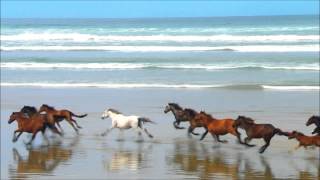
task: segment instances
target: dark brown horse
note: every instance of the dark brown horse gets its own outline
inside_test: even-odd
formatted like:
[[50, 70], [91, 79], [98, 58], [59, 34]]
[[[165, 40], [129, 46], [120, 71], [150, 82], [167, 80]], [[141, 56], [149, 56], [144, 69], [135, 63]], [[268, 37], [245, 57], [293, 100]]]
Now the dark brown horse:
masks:
[[240, 134], [233, 125], [235, 121], [236, 120], [230, 119], [217, 119], [213, 118], [210, 114], [208, 114], [203, 111], [201, 111], [194, 119], [200, 126], [200, 124], [207, 130], [202, 136], [200, 140], [201, 140], [205, 137], [208, 132], [210, 132], [213, 137], [214, 138], [219, 142], [225, 143], [228, 141], [224, 140], [220, 140], [219, 137], [221, 135], [231, 134], [237, 137], [240, 143], [242, 143], [240, 138]]
[[175, 103], [168, 103], [168, 104], [165, 108], [164, 113], [168, 113], [170, 111], [172, 112], [175, 118], [175, 120], [173, 123], [174, 127], [177, 129], [184, 129], [184, 127], [180, 127], [180, 122], [189, 122], [190, 124], [189, 128], [188, 129], [188, 134], [190, 137], [190, 134], [199, 135], [198, 133], [194, 133], [193, 130], [197, 127], [203, 127], [202, 125], [193, 120], [196, 115], [198, 114], [195, 110], [191, 109], [188, 108], [184, 109], [177, 104]]
[[[57, 123], [60, 129], [61, 128], [60, 124], [58, 123], [64, 119], [72, 126], [77, 133], [78, 133], [78, 129], [76, 128], [82, 128], [82, 127], [78, 125], [76, 121], [71, 117], [75, 117], [82, 118], [86, 116], [87, 116], [87, 114], [81, 115], [77, 115], [72, 112], [68, 110], [62, 109], [64, 110], [57, 110], [53, 107], [49, 106], [45, 104], [44, 104], [40, 107], [39, 111], [40, 113], [42, 112], [46, 112], [48, 116], [48, 119], [50, 123]], [[75, 123], [77, 127], [75, 127], [73, 123]]]
[[[29, 144], [30, 145], [36, 136], [36, 135], [40, 130], [44, 136], [45, 129], [48, 127], [52, 129], [55, 133], [61, 134], [57, 129], [55, 126], [51, 126], [51, 125], [47, 123], [47, 115], [41, 114], [38, 113], [29, 118], [25, 117], [25, 114], [21, 112], [13, 112], [10, 117], [9, 121], [7, 122], [10, 124], [16, 120], [18, 124], [18, 129], [14, 131], [12, 142], [16, 142], [23, 132], [32, 133], [32, 137], [31, 140], [26, 144]], [[19, 133], [17, 137], [16, 135], [17, 131]]]
[[36, 108], [32, 106], [23, 106], [23, 108], [19, 111], [26, 114], [28, 116], [26, 117], [31, 117], [38, 112]]
[[311, 136], [307, 136], [300, 132], [296, 131], [292, 131], [292, 132], [288, 134], [288, 139], [292, 139], [295, 138], [299, 143], [297, 147], [294, 148], [297, 149], [302, 146], [305, 148], [308, 146], [315, 146], [320, 147], [320, 137], [319, 135]]
[[261, 153], [263, 153], [270, 144], [271, 139], [272, 139], [275, 134], [288, 136], [288, 132], [284, 132], [278, 128], [276, 128], [271, 124], [256, 124], [253, 119], [243, 116], [238, 116], [237, 120], [235, 121], [234, 126], [236, 128], [241, 128], [245, 130], [247, 135], [247, 136], [244, 141], [244, 145], [245, 144], [249, 146], [255, 146], [253, 145], [248, 144], [250, 140], [256, 138], [258, 139], [263, 138], [266, 144], [261, 147], [259, 151]]
[[306, 123], [306, 126], [308, 126], [312, 124], [315, 124], [316, 126], [317, 127], [313, 130], [312, 134], [315, 134], [320, 135], [320, 116], [314, 116], [316, 115], [312, 116], [311, 116]]

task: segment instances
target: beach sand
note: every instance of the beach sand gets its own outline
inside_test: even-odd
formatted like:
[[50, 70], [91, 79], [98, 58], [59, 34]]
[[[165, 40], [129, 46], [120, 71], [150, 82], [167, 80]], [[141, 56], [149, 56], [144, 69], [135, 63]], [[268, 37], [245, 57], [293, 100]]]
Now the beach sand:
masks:
[[[23, 88], [1, 87], [1, 179], [14, 178], [29, 179], [33, 178], [48, 179], [164, 179], [204, 178], [225, 179], [269, 179], [273, 178], [316, 179], [320, 176], [319, 149], [300, 149], [293, 152], [289, 152], [298, 143], [294, 140], [288, 140], [283, 136], [276, 136], [272, 139], [270, 147], [262, 154], [258, 154], [258, 148], [263, 144], [263, 140], [252, 140], [257, 147], [248, 148], [237, 144], [233, 136], [228, 135], [220, 138], [229, 140], [228, 144], [218, 144], [209, 134], [201, 143], [198, 137], [188, 138], [186, 130], [175, 130], [172, 125], [174, 118], [172, 114], [163, 114], [164, 107], [169, 102], [176, 102], [183, 106], [205, 111], [218, 118], [228, 117], [235, 118], [239, 115], [245, 115], [253, 118], [258, 123], [270, 123], [284, 131], [295, 130], [308, 134], [313, 130], [314, 126], [306, 127], [305, 122], [312, 114], [319, 114], [319, 91], [287, 91], [218, 89], [145, 89], [141, 88], [115, 89], [83, 88]], [[11, 142], [13, 132], [17, 127], [16, 123], [8, 124], [7, 120], [13, 111], [17, 111], [24, 105], [30, 105], [38, 107], [44, 103], [54, 106], [58, 109], [68, 108], [77, 114], [89, 113], [87, 117], [82, 119], [77, 118], [78, 123], [83, 127], [78, 137], [67, 122], [60, 123], [65, 131], [65, 137], [59, 138], [47, 131], [50, 141], [50, 146], [44, 146], [42, 135], [38, 134], [32, 147], [28, 149], [23, 143], [31, 137], [26, 134], [22, 135], [16, 144]], [[101, 120], [101, 115], [104, 110], [111, 107], [117, 109], [127, 115], [134, 114], [148, 117], [158, 124], [145, 125], [155, 138], [151, 139], [145, 136], [140, 142], [137, 133], [132, 130], [125, 131], [121, 139], [119, 131], [115, 130], [105, 137], [98, 135], [111, 125], [110, 119]], [[202, 133], [203, 129], [199, 128], [194, 131]], [[185, 122], [182, 126], [187, 127]]]

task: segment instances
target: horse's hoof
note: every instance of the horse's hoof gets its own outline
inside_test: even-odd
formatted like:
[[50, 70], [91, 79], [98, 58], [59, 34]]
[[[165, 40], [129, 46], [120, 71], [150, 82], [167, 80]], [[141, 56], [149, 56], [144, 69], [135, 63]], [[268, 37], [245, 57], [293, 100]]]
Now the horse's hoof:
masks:
[[82, 127], [81, 126], [77, 126], [77, 128], [82, 129]]
[[151, 135], [149, 135], [149, 138], [153, 138], [153, 136]]
[[17, 140], [18, 139], [13, 139], [12, 142], [16, 142]]

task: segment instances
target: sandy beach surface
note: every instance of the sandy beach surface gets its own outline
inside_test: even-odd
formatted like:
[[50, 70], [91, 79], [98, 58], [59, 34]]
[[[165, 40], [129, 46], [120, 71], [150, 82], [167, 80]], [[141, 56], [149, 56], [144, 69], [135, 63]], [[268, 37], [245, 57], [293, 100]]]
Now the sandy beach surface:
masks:
[[[319, 91], [280, 91], [268, 90], [200, 89], [149, 89], [139, 88], [117, 89], [82, 88], [23, 88], [1, 87], [1, 179], [15, 178], [20, 179], [136, 179], [182, 179], [186, 178], [243, 179], [269, 179], [273, 178], [290, 179], [318, 179], [320, 174], [319, 155], [319, 149], [302, 149], [292, 152], [288, 152], [296, 146], [297, 142], [278, 135], [272, 140], [269, 148], [262, 155], [258, 153], [258, 148], [263, 144], [263, 140], [252, 140], [257, 147], [248, 148], [237, 144], [235, 138], [229, 135], [220, 138], [230, 141], [226, 144], [220, 144], [214, 141], [212, 137], [208, 135], [205, 140], [200, 142], [198, 137], [188, 138], [186, 130], [177, 130], [172, 127], [173, 114], [163, 114], [164, 107], [169, 102], [176, 102], [183, 106], [205, 111], [218, 118], [228, 117], [235, 118], [239, 115], [245, 115], [256, 119], [257, 123], [270, 123], [286, 131], [296, 129], [309, 135], [314, 126], [306, 127], [305, 122], [312, 114], [319, 114]], [[65, 133], [64, 137], [60, 138], [48, 131], [47, 135], [50, 140], [50, 145], [46, 146], [41, 134], [37, 136], [31, 148], [27, 148], [24, 143], [31, 137], [24, 133], [16, 143], [11, 142], [13, 132], [17, 127], [16, 123], [8, 124], [7, 120], [13, 111], [17, 111], [24, 105], [32, 105], [38, 107], [44, 103], [54, 106], [58, 109], [67, 108], [78, 114], [88, 113], [88, 117], [81, 119], [77, 118], [78, 123], [83, 127], [78, 136], [66, 122], [61, 123]], [[125, 114], [134, 114], [149, 117], [158, 124], [145, 125], [154, 136], [154, 140], [144, 136], [142, 141], [133, 130], [124, 131], [122, 136], [117, 129], [105, 137], [98, 135], [111, 125], [110, 119], [101, 120], [101, 113], [107, 108], [116, 108]], [[203, 129], [199, 128], [194, 131], [202, 133]], [[186, 123], [181, 125], [187, 127]]]

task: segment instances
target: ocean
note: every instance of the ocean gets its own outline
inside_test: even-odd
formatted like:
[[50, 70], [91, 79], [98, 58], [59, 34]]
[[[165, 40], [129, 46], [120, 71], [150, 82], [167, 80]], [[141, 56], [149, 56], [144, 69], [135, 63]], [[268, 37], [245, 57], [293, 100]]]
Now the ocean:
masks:
[[25, 87], [74, 88], [84, 87], [117, 88], [220, 88], [244, 90], [248, 89], [263, 90], [319, 90], [319, 20], [317, 16], [265, 16], [263, 17], [230, 17], [184, 18], [111, 19], [1, 19], [1, 86]]

